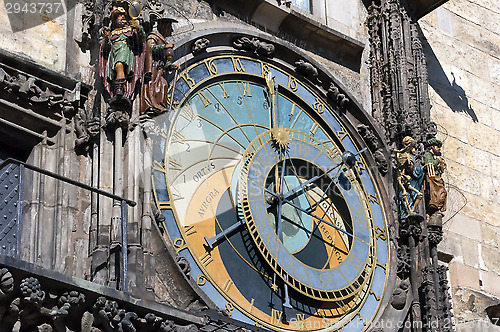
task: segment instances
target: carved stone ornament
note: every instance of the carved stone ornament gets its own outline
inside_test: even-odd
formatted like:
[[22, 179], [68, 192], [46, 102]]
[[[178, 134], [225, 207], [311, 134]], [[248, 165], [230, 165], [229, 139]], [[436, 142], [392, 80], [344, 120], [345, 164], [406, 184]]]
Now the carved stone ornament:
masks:
[[338, 87], [335, 84], [331, 83], [327, 91], [327, 96], [331, 103], [332, 102], [335, 106], [336, 104], [341, 111], [345, 110], [346, 107], [350, 100], [344, 94], [340, 92]]
[[176, 256], [176, 258], [175, 259], [181, 270], [186, 276], [189, 276], [191, 271], [190, 263], [189, 262], [185, 257], [181, 256]]
[[419, 241], [421, 237], [422, 233], [422, 223], [424, 219], [424, 217], [418, 214], [413, 213], [413, 214], [408, 215], [405, 219], [402, 220], [400, 227], [400, 233], [403, 237], [407, 237], [410, 236], [414, 237], [416, 241]]
[[233, 42], [234, 47], [238, 49], [244, 50], [255, 53], [255, 54], [268, 57], [272, 56], [275, 50], [274, 44], [267, 43], [258, 39], [258, 38], [253, 37], [252, 38], [244, 36]]
[[128, 112], [124, 111], [115, 111], [111, 110], [108, 113], [107, 117], [106, 115], [106, 127], [112, 130], [117, 129], [115, 128], [121, 127], [125, 130], [128, 130], [128, 128], [130, 121], [130, 116]]
[[429, 234], [428, 236], [429, 240], [429, 244], [432, 246], [437, 246], [443, 239], [443, 232], [441, 228], [437, 228], [429, 227]]
[[394, 290], [391, 300], [391, 305], [397, 310], [401, 310], [405, 307], [409, 286], [409, 285], [406, 281], [402, 281], [398, 287]]
[[[367, 23], [371, 47], [370, 56], [370, 70], [373, 112], [374, 119], [378, 122], [389, 145], [396, 145], [403, 135], [410, 135], [418, 142], [424, 142], [432, 127], [430, 120], [430, 103], [428, 93], [428, 82], [426, 65], [418, 30], [418, 23], [409, 16], [405, 9], [403, 4], [396, 0], [384, 0], [378, 5], [372, 4], [368, 9]], [[401, 47], [401, 45], [412, 45], [412, 47]]]
[[192, 52], [193, 54], [197, 54], [202, 52], [206, 50], [206, 49], [210, 44], [210, 40], [209, 40], [206, 38], [199, 38], [193, 43], [192, 48]]
[[76, 138], [75, 143], [75, 147], [88, 147], [88, 145], [94, 137], [95, 138], [99, 134], [101, 126], [101, 120], [97, 117], [89, 117], [88, 113], [83, 109], [79, 109], [74, 119], [75, 127]]
[[2, 268], [1, 270], [0, 268], [0, 300], [7, 296], [13, 291], [14, 287], [14, 280], [12, 274], [6, 268]]
[[409, 249], [407, 245], [402, 245], [398, 247], [397, 256], [397, 274], [400, 278], [405, 279], [406, 279], [409, 274], [410, 270], [410, 260]]
[[0, 273], [0, 288], [3, 293], [11, 295], [7, 301], [0, 301], [0, 331], [40, 331], [63, 332], [73, 331], [92, 332], [140, 332], [199, 331], [195, 325], [180, 325], [151, 313], [140, 316], [135, 312], [126, 310], [120, 307], [116, 301], [101, 297], [89, 303], [84, 294], [74, 290], [51, 294], [47, 296], [38, 279], [34, 277], [27, 277], [22, 280], [18, 288], [13, 287], [14, 283], [12, 275], [7, 268], [1, 268]]
[[96, 19], [94, 12], [95, 7], [94, 1], [88, 0], [80, 1], [81, 7], [81, 18], [76, 17], [76, 23], [78, 23], [78, 20], [81, 19], [81, 25], [80, 29], [75, 29], [76, 33], [75, 40], [83, 51], [90, 50], [92, 43], [92, 30], [94, 26]]
[[318, 79], [318, 72], [317, 68], [312, 65], [312, 64], [303, 60], [298, 60], [300, 61], [295, 62], [296, 68], [295, 70], [310, 80], [316, 83], [316, 82], [321, 83]]
[[0, 67], [0, 90], [3, 90], [9, 94], [14, 95], [23, 100], [31, 104], [39, 104], [50, 109], [60, 110], [65, 114], [74, 112], [77, 109], [80, 99], [81, 82], [78, 82], [72, 92], [32, 76], [18, 72], [9, 72]]
[[367, 125], [361, 124], [357, 126], [358, 132], [364, 140], [368, 147], [371, 152], [373, 153], [379, 172], [383, 175], [387, 174], [388, 170], [388, 162], [386, 157], [383, 152], [381, 145], [371, 129]]

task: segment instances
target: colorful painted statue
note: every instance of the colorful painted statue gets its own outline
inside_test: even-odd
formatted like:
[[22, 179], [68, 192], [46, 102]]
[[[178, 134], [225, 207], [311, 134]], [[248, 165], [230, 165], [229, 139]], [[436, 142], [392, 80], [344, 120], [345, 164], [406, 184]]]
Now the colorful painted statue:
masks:
[[141, 91], [141, 97], [140, 110], [141, 114], [151, 111], [158, 114], [167, 111], [169, 106], [168, 89], [168, 83], [165, 78], [165, 74], [169, 71], [178, 70], [180, 66], [172, 64], [173, 52], [174, 43], [167, 43], [165, 38], [170, 36], [172, 32], [172, 23], [178, 22], [170, 18], [160, 18], [157, 22], [157, 27], [146, 37], [146, 44], [144, 66], [144, 73]]
[[414, 213], [416, 207], [422, 199], [423, 195], [420, 191], [423, 181], [423, 170], [421, 166], [415, 166], [415, 160], [413, 154], [416, 143], [414, 139], [409, 136], [405, 136], [402, 142], [403, 148], [399, 150], [395, 150], [396, 154], [397, 168], [397, 180], [399, 184], [401, 192], [400, 191], [400, 196], [403, 203], [401, 207], [402, 218], [404, 218], [410, 214]]
[[432, 138], [426, 141], [427, 148], [424, 157], [424, 165], [429, 192], [427, 211], [428, 216], [432, 215], [436, 212], [442, 212], [446, 210], [447, 191], [446, 191], [444, 182], [442, 178], [442, 174], [446, 168], [446, 164], [441, 155], [442, 142], [436, 138]]
[[126, 11], [123, 7], [114, 7], [111, 13], [111, 28], [104, 31], [104, 40], [101, 46], [99, 69], [100, 76], [103, 78], [105, 88], [111, 97], [123, 97], [132, 100], [135, 94], [136, 83], [140, 80], [143, 70], [143, 46], [145, 33], [143, 29], [136, 20], [130, 19]]

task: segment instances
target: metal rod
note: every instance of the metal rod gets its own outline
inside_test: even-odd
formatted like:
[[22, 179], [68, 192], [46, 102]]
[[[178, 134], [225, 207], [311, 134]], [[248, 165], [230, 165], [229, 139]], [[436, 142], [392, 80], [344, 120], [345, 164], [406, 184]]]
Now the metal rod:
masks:
[[127, 213], [126, 209], [127, 209], [125, 200], [122, 200], [121, 203], [122, 237], [122, 256], [123, 260], [122, 279], [122, 291], [127, 293], [128, 289], [128, 285], [127, 270], [128, 262], [127, 253], [128, 249], [127, 238]]
[[18, 202], [18, 216], [20, 219], [17, 224], [18, 224], [16, 242], [16, 258], [19, 259], [20, 257], [21, 243], [20, 238], [21, 240], [21, 230], [22, 212], [22, 208], [23, 188], [23, 184], [24, 178], [23, 180], [24, 165], [19, 165], [19, 198], [20, 198]]
[[43, 169], [27, 163], [12, 158], [8, 158], [0, 164], [0, 169], [4, 168], [8, 164], [13, 164], [22, 165], [26, 168], [37, 172], [57, 179], [71, 184], [82, 188], [119, 201], [124, 201], [130, 206], [134, 207], [137, 203], [133, 201], [126, 199], [117, 195], [112, 194], [102, 190], [68, 178], [52, 172]]

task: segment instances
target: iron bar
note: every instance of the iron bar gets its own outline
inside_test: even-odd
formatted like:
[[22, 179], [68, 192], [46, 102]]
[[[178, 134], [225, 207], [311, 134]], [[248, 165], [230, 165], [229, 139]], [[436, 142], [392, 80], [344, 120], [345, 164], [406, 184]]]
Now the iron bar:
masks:
[[113, 199], [121, 201], [125, 201], [129, 206], [133, 207], [138, 204], [134, 201], [126, 199], [117, 195], [112, 194], [102, 190], [71, 179], [60, 175], [35, 166], [12, 158], [8, 158], [0, 164], [0, 169], [4, 168], [8, 164], [13, 164], [22, 165], [26, 168], [34, 171], [57, 179], [85, 189]]

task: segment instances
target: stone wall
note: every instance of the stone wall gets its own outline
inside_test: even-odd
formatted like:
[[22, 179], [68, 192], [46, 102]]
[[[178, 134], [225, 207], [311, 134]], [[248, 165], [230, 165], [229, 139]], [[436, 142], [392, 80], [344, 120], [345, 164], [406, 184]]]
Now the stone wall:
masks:
[[496, 1], [463, 1], [451, 0], [444, 5], [422, 19], [420, 26], [427, 42], [425, 48], [429, 74], [430, 92], [432, 106], [431, 117], [438, 125], [439, 136], [444, 142], [443, 151], [448, 167], [445, 179], [448, 183], [448, 210], [444, 219], [445, 236], [439, 250], [450, 258], [450, 278], [455, 316], [458, 330], [467, 330], [473, 320], [476, 324], [487, 318], [485, 308], [500, 301], [500, 204], [499, 198], [500, 158], [500, 3]]
[[[65, 10], [62, 6], [54, 6], [50, 8], [47, 6], [39, 6], [36, 8], [28, 6], [24, 7], [23, 2], [29, 5], [29, 1], [7, 1], [2, 0], [0, 3], [0, 44], [2, 49], [13, 53], [22, 55], [39, 64], [56, 71], [63, 72], [66, 66], [66, 22], [67, 16], [64, 14]], [[21, 7], [13, 6], [19, 4]]]

